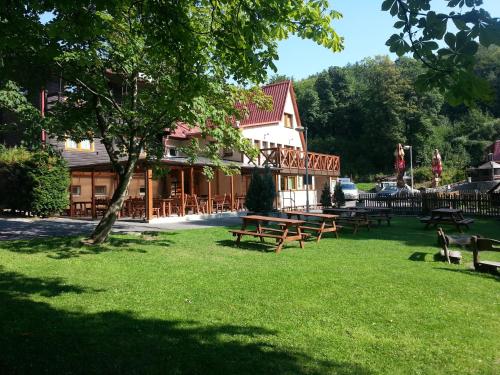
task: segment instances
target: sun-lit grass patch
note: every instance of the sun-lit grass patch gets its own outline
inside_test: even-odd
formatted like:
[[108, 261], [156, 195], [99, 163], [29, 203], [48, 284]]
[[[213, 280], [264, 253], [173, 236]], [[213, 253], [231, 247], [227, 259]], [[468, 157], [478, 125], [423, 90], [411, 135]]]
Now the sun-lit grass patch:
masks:
[[[427, 230], [414, 218], [395, 218], [392, 225], [361, 231], [355, 236], [346, 230], [338, 240], [328, 235], [318, 244], [308, 241], [304, 250], [289, 243], [278, 256], [269, 248], [251, 240], [244, 240], [238, 249], [226, 227], [134, 236], [114, 235], [108, 244], [95, 248], [83, 247], [77, 239], [57, 238], [40, 240], [0, 242], [0, 372], [41, 373], [110, 373], [295, 374], [299, 373], [328, 374], [415, 373], [419, 374], [498, 373], [500, 362], [500, 290], [498, 277], [476, 273], [470, 270], [471, 252], [464, 251], [464, 265], [449, 265], [434, 258], [437, 252], [435, 230]], [[470, 233], [500, 237], [500, 221], [477, 220]], [[489, 259], [500, 259], [500, 254], [488, 254]]]

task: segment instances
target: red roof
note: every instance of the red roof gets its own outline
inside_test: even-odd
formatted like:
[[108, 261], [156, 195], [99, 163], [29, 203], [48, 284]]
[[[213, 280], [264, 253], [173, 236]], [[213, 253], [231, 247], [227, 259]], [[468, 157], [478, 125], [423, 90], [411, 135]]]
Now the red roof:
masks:
[[201, 132], [199, 126], [191, 127], [187, 124], [182, 122], [178, 122], [176, 127], [169, 135], [170, 138], [181, 139], [186, 139]]
[[250, 103], [248, 107], [249, 111], [248, 117], [240, 121], [240, 126], [251, 126], [279, 122], [282, 118], [287, 95], [290, 89], [291, 81], [284, 81], [268, 85], [262, 87], [263, 92], [272, 98], [273, 102], [273, 107], [271, 111], [260, 109], [254, 104]]
[[[255, 104], [249, 103], [248, 108], [249, 112], [248, 117], [240, 121], [240, 127], [247, 127], [275, 123], [280, 122], [283, 116], [286, 99], [289, 91], [291, 93], [297, 122], [300, 127], [300, 120], [294, 94], [293, 87], [291, 81], [283, 81], [276, 83], [270, 84], [262, 87], [263, 92], [272, 98], [273, 103], [273, 107], [271, 111], [260, 109]], [[200, 129], [198, 126], [190, 128], [186, 123], [179, 122], [177, 127], [170, 135], [171, 138], [182, 139], [186, 139], [192, 136], [200, 134]]]

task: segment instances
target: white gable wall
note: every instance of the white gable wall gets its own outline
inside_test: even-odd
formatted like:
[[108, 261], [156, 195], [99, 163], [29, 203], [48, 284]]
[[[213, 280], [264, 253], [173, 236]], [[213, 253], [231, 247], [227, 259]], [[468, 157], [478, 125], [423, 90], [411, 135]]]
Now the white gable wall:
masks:
[[[249, 139], [255, 146], [255, 141], [259, 141], [259, 148], [262, 148], [281, 147], [287, 146], [302, 150], [302, 145], [300, 137], [300, 133], [295, 130], [298, 126], [296, 116], [290, 91], [288, 91], [286, 100], [285, 101], [284, 112], [279, 122], [242, 128], [242, 136], [247, 139]], [[290, 114], [293, 116], [292, 122], [293, 128], [285, 128], [284, 113]], [[245, 158], [244, 162], [247, 163], [249, 159]]]

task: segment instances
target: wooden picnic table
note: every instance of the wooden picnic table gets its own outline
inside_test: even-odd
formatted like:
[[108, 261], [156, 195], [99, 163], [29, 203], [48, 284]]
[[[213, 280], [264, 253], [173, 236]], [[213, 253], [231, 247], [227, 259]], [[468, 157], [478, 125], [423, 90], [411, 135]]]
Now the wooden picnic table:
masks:
[[[298, 220], [275, 217], [256, 215], [242, 216], [242, 226], [240, 230], [231, 230], [232, 235], [237, 237], [236, 244], [239, 245], [242, 236], [248, 235], [260, 238], [260, 242], [264, 242], [264, 238], [271, 238], [277, 241], [275, 252], [279, 253], [286, 242], [297, 241], [299, 242], [301, 248], [304, 248], [304, 238], [305, 234], [301, 232], [301, 226], [305, 222], [302, 220]], [[279, 228], [265, 227], [269, 223], [273, 223], [279, 225]], [[252, 230], [247, 227], [251, 225], [255, 225], [256, 229]]]
[[426, 224], [425, 227], [426, 229], [430, 227], [430, 225], [434, 225], [435, 228], [438, 225], [446, 224], [453, 225], [462, 233], [462, 225], [469, 229], [469, 224], [471, 224], [475, 221], [472, 219], [464, 218], [462, 210], [458, 209], [446, 208], [433, 209], [430, 217], [424, 217], [420, 219], [421, 222]]
[[391, 225], [392, 213], [392, 208], [382, 207], [366, 207], [365, 209], [369, 211], [368, 218], [377, 220], [379, 226], [380, 224], [381, 226], [381, 221], [386, 220], [389, 227]]
[[315, 241], [319, 242], [324, 232], [325, 233], [334, 232], [338, 239], [338, 228], [335, 222], [339, 215], [317, 213], [313, 213], [302, 211], [285, 211], [284, 214], [286, 214], [289, 219], [295, 218], [299, 219], [303, 218], [305, 221], [305, 225], [300, 226], [303, 231], [311, 231], [315, 233], [317, 237]]
[[349, 225], [353, 227], [353, 233], [356, 234], [360, 226], [366, 226], [369, 231], [372, 223], [370, 217], [369, 218], [370, 211], [364, 208], [354, 208], [326, 208], [322, 210], [326, 213], [339, 214], [339, 217], [336, 222], [342, 225]]

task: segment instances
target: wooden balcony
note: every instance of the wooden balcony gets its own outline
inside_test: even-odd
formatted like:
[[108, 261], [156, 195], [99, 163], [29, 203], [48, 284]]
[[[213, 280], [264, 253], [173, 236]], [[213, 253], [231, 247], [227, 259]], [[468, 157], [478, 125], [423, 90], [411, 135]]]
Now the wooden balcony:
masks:
[[[279, 147], [277, 148], [271, 148], [261, 149], [257, 161], [258, 165], [263, 166], [268, 165], [268, 166], [281, 169], [285, 173], [292, 173], [296, 172], [300, 173], [304, 173], [305, 169], [305, 151]], [[308, 154], [308, 170], [313, 174], [335, 176], [340, 176], [340, 158], [335, 155], [322, 154], [310, 152]]]

